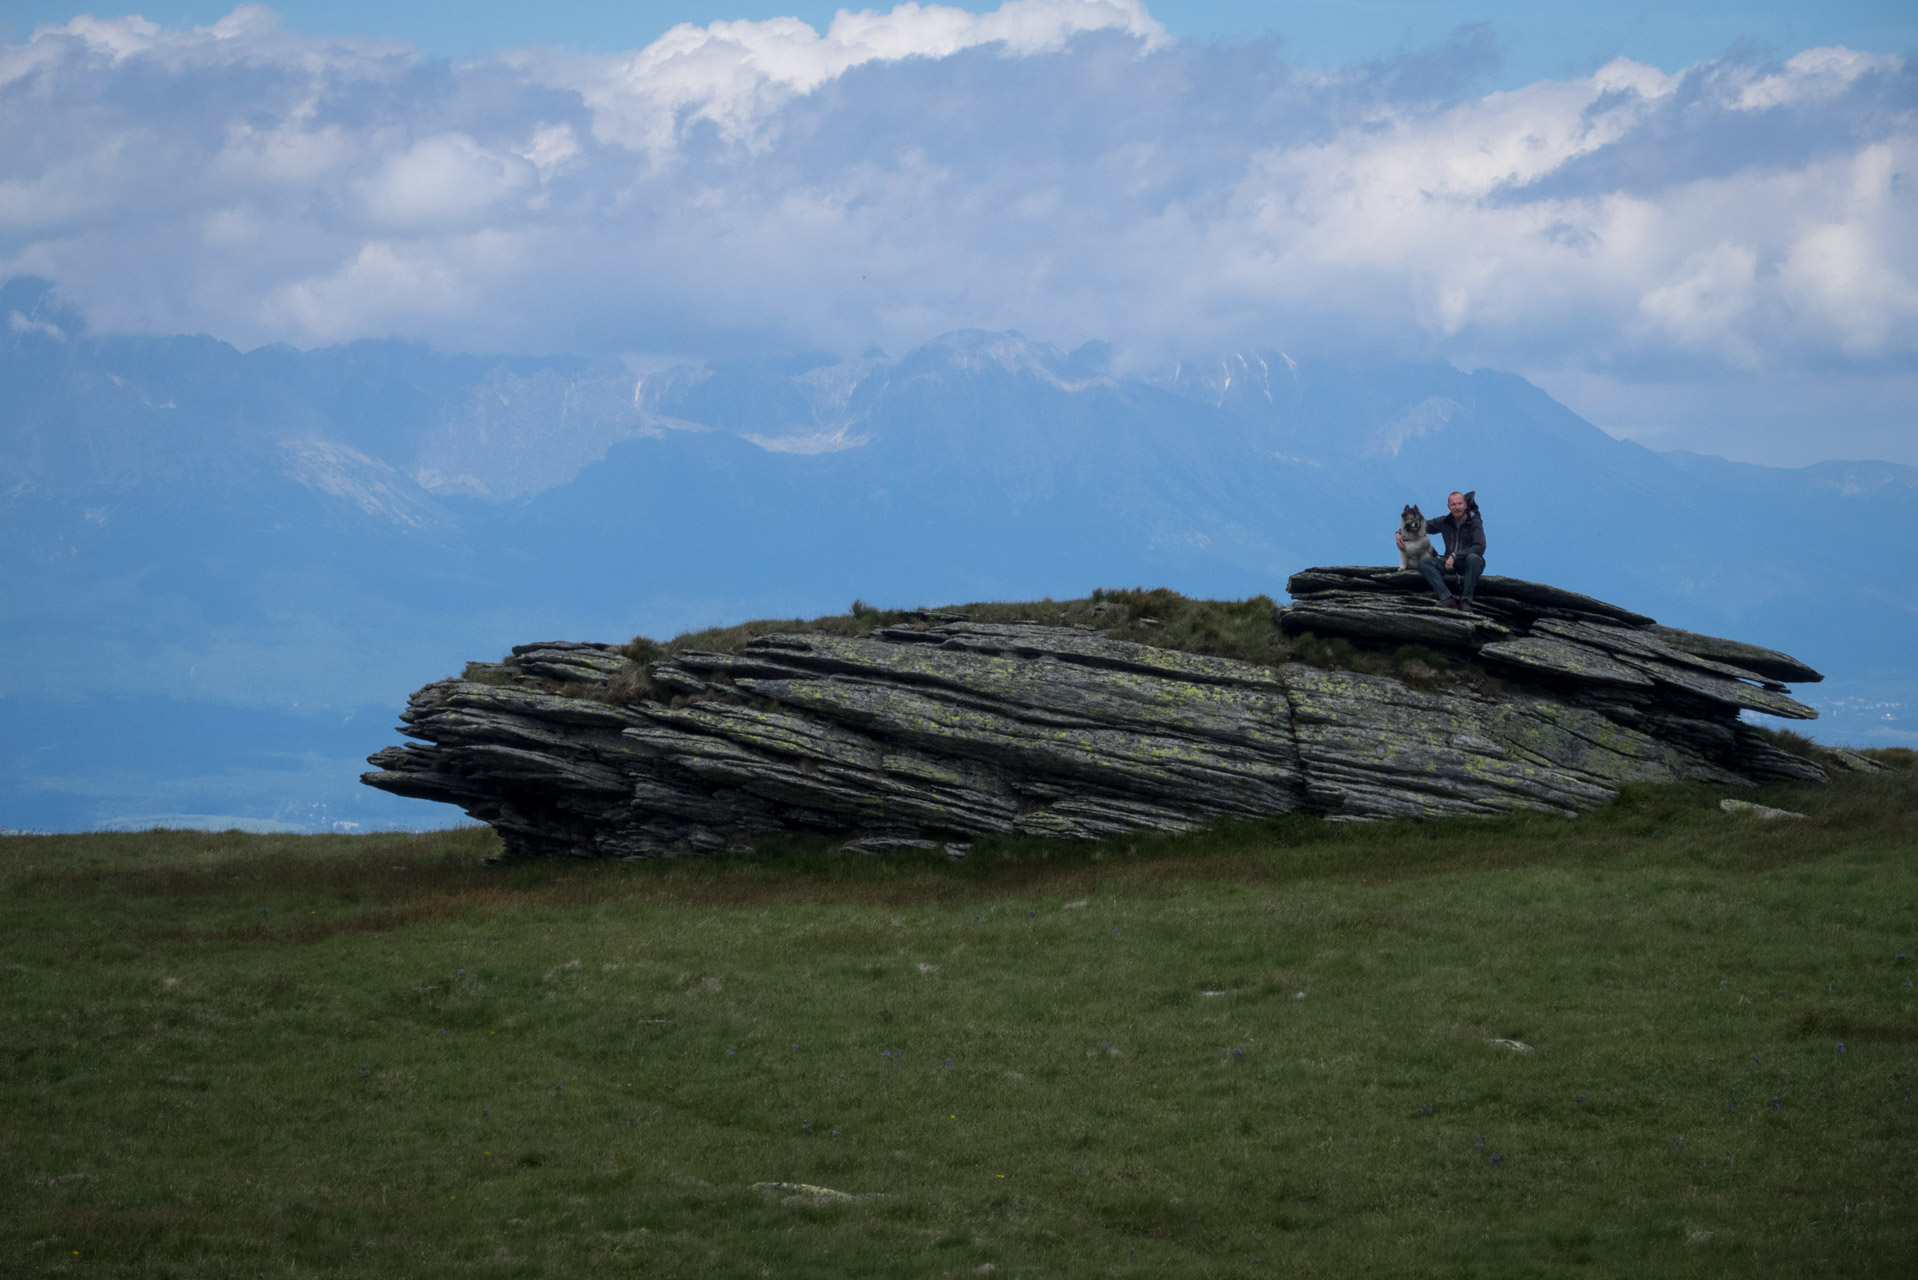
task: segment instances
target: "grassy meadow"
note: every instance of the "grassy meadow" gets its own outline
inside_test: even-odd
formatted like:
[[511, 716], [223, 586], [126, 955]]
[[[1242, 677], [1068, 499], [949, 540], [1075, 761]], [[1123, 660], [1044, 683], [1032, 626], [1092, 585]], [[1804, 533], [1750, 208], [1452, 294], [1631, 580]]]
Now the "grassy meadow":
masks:
[[0, 838], [0, 1274], [151, 1277], [419, 1276], [1911, 1276], [1918, 1268], [1918, 991], [1918, 770], [1752, 796], [1812, 815], [1806, 823], [1732, 818], [1709, 789], [1646, 789], [1588, 816], [1358, 825], [1288, 819], [1181, 838], [1079, 845], [983, 841], [965, 861], [864, 857], [799, 846], [703, 864], [489, 865], [490, 831], [314, 838], [166, 832]]

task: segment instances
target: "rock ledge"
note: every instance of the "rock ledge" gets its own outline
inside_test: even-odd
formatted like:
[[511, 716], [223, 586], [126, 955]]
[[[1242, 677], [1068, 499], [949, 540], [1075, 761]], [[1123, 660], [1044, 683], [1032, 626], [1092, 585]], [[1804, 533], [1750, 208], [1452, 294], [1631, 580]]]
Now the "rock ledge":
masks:
[[401, 732], [421, 741], [376, 752], [365, 783], [399, 794], [451, 803], [499, 829], [511, 857], [655, 857], [737, 850], [776, 832], [831, 833], [877, 846], [953, 848], [940, 842], [988, 833], [1084, 838], [1194, 828], [1215, 819], [1303, 812], [1341, 819], [1486, 814], [1525, 809], [1575, 813], [1607, 802], [1626, 782], [1689, 779], [1744, 786], [1771, 779], [1824, 780], [1820, 766], [1775, 747], [1737, 717], [1742, 709], [1807, 720], [1816, 714], [1787, 695], [1785, 681], [1818, 681], [1819, 673], [1777, 651], [1665, 627], [1615, 605], [1535, 582], [1487, 576], [1474, 614], [1439, 609], [1415, 573], [1357, 566], [1312, 568], [1293, 576], [1279, 622], [1287, 634], [1342, 638], [1369, 649], [1417, 644], [1476, 664], [1488, 677], [1431, 690], [1392, 676], [1287, 663], [1271, 666], [1160, 648], [1074, 627], [976, 622], [938, 613], [855, 637], [807, 632], [761, 636], [734, 653], [674, 652], [646, 666], [653, 696], [617, 706], [604, 695], [632, 664], [616, 646], [560, 642], [517, 646], [506, 662], [426, 686], [409, 699]]

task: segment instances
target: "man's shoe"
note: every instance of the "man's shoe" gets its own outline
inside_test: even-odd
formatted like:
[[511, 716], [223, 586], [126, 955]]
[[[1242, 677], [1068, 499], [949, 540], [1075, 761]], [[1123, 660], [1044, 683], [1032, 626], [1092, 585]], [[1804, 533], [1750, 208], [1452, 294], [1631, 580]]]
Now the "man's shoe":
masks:
[[1470, 598], [1460, 598], [1460, 606], [1463, 611], [1468, 612], [1475, 612], [1475, 603]]
[[1448, 609], [1456, 611], [1460, 611], [1463, 607], [1461, 602], [1458, 597], [1453, 596], [1449, 596], [1440, 602], [1442, 607]]

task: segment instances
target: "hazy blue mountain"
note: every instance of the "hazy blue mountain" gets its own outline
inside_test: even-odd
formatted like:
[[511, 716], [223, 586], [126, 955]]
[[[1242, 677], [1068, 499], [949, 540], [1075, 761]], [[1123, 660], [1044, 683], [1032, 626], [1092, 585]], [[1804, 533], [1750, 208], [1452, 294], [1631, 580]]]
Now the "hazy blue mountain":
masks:
[[1492, 570], [1589, 590], [1677, 624], [1786, 648], [1832, 677], [1802, 694], [1828, 712], [1817, 731], [1851, 741], [1918, 742], [1918, 675], [1905, 637], [1918, 605], [1918, 568], [1884, 552], [1918, 514], [1918, 472], [1889, 464], [1836, 462], [1790, 471], [1647, 450], [1609, 437], [1518, 376], [1439, 364], [1355, 368], [1263, 351], [1185, 365], [1157, 379], [1114, 376], [1101, 343], [1064, 353], [1016, 334], [956, 332], [899, 357], [728, 362], [644, 372], [575, 357], [453, 357], [399, 341], [242, 352], [206, 337], [94, 338], [34, 280], [0, 286], [0, 587], [8, 660], [0, 670], [0, 826], [66, 828], [190, 815], [295, 824], [439, 821], [450, 815], [358, 787], [359, 757], [390, 740], [391, 717], [412, 687], [528, 639], [663, 635], [724, 620], [842, 610], [852, 598], [903, 605], [1082, 593], [1097, 585], [1169, 585], [1192, 594], [1283, 596], [1285, 575], [1310, 563], [1387, 562], [1401, 503], [1439, 510], [1450, 487], [1476, 488], [1487, 516]]

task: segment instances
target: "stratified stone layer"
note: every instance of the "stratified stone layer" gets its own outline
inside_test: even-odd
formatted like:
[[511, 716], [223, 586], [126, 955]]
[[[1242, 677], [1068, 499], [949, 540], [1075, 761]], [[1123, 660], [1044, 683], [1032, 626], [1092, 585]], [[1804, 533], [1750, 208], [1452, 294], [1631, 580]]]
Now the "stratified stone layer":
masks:
[[1290, 664], [1272, 667], [1115, 640], [1092, 630], [935, 617], [856, 638], [813, 633], [762, 636], [735, 654], [680, 652], [647, 668], [658, 697], [623, 707], [602, 696], [629, 663], [611, 646], [559, 642], [525, 645], [477, 679], [446, 679], [417, 691], [401, 718], [414, 743], [377, 752], [364, 782], [396, 793], [451, 803], [500, 830], [511, 856], [649, 857], [721, 852], [779, 832], [830, 833], [882, 845], [1000, 833], [1078, 838], [1190, 829], [1214, 820], [1303, 812], [1339, 818], [1489, 814], [1524, 809], [1573, 813], [1605, 803], [1629, 781], [1692, 779], [1742, 786], [1774, 778], [1824, 779], [1819, 766], [1773, 747], [1737, 718], [1742, 709], [1810, 719], [1779, 682], [1821, 677], [1783, 653], [1659, 626], [1641, 614], [1542, 584], [1488, 576], [1471, 615], [1438, 608], [1415, 573], [1365, 567], [1327, 567], [1295, 574], [1281, 626], [1376, 647], [1414, 643], [1473, 657], [1498, 678], [1429, 691], [1392, 677]]

